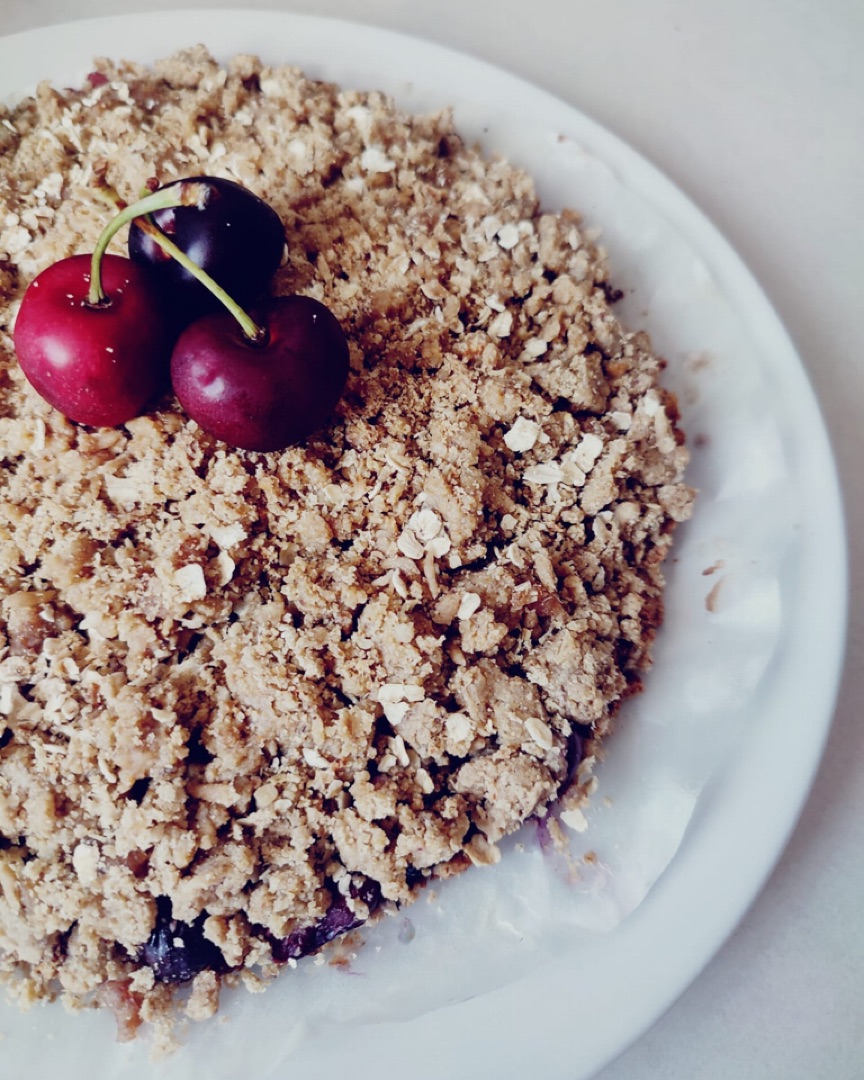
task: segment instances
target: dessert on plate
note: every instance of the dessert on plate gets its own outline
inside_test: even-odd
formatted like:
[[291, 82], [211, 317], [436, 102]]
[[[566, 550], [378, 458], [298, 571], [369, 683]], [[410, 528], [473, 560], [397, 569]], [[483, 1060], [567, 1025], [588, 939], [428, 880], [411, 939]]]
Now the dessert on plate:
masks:
[[[176, 987], [189, 985], [183, 1008], [196, 1019], [216, 1011], [220, 984], [257, 983], [371, 918], [411, 902], [427, 880], [498, 861], [500, 840], [554, 805], [563, 825], [580, 829], [596, 756], [622, 702], [638, 690], [662, 616], [663, 560], [692, 503], [675, 398], [659, 384], [663, 365], [645, 335], [620, 325], [603, 251], [575, 211], [544, 212], [526, 173], [463, 143], [448, 112], [409, 117], [382, 94], [346, 91], [243, 55], [222, 66], [199, 46], [146, 67], [101, 59], [81, 89], [40, 88], [0, 119], [0, 971], [21, 1002], [60, 997], [70, 1006], [111, 1005], [125, 1035], [171, 1016]], [[128, 202], [149, 186], [202, 175], [238, 182], [269, 205], [284, 225], [288, 253], [271, 290], [323, 303], [342, 327], [348, 350], [347, 381], [339, 401], [315, 430], [277, 451], [242, 450], [197, 424], [168, 388], [139, 414], [113, 427], [72, 421], [33, 390], [17, 362], [12, 334], [25, 289], [47, 265], [93, 249], [107, 218], [95, 187], [108, 184]]]

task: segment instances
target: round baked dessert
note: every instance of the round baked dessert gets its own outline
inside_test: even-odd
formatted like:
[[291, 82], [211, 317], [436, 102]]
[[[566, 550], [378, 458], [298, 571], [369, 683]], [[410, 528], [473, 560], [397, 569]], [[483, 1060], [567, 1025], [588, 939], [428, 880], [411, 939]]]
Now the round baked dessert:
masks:
[[[192, 979], [191, 1015], [212, 1014], [220, 986], [302, 957], [375, 914], [409, 902], [426, 879], [497, 861], [499, 840], [558, 800], [575, 812], [592, 791], [591, 764], [622, 701], [639, 689], [662, 613], [662, 561], [691, 504], [675, 399], [657, 384], [662, 365], [644, 334], [626, 331], [615, 316], [605, 259], [575, 212], [543, 213], [529, 176], [462, 143], [448, 114], [407, 117], [381, 94], [347, 92], [243, 55], [222, 68], [200, 47], [147, 68], [103, 62], [82, 90], [40, 90], [2, 118], [0, 136], [0, 966], [23, 997], [113, 1004], [127, 1033], [170, 1010], [173, 988]], [[313, 297], [334, 312], [350, 344], [347, 390], [330, 419], [302, 443], [272, 454], [237, 450], [199, 429], [169, 392], [146, 413], [114, 429], [77, 426], [35, 395], [16, 364], [11, 333], [23, 289], [46, 264], [92, 248], [105, 220], [90, 183], [101, 174], [127, 199], [150, 182], [206, 174], [240, 182], [270, 204], [285, 225], [290, 258], [275, 276], [275, 292]]]

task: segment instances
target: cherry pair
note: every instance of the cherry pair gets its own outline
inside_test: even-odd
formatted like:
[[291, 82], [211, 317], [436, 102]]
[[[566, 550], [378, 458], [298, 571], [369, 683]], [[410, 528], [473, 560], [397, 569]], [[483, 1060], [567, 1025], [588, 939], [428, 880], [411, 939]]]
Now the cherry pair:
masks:
[[[94, 426], [116, 426], [145, 412], [163, 392], [169, 377], [181, 406], [206, 431], [233, 446], [256, 451], [279, 450], [303, 439], [325, 422], [342, 393], [348, 374], [348, 347], [340, 325], [328, 308], [308, 296], [269, 297], [260, 301], [282, 259], [286, 240], [281, 221], [273, 209], [243, 186], [221, 178], [195, 177], [167, 184], [121, 212], [107, 225], [93, 253], [60, 260], [39, 274], [24, 294], [14, 331], [15, 348], [22, 371], [39, 394], [71, 420]], [[104, 253], [114, 235], [130, 221], [129, 259]], [[240, 306], [259, 301], [248, 312]]]

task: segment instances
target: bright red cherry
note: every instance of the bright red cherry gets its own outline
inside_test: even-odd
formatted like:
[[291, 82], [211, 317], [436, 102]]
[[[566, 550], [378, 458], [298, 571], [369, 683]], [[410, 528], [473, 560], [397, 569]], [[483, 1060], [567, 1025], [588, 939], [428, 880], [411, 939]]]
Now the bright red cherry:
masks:
[[327, 307], [312, 298], [296, 295], [271, 299], [253, 312], [256, 322], [264, 331], [263, 341], [256, 344], [245, 335], [233, 316], [227, 313], [207, 316], [187, 327], [178, 340], [171, 358], [171, 377], [176, 395], [185, 410], [205, 431], [234, 446], [255, 451], [280, 450], [305, 438], [325, 423], [343, 392], [349, 369], [349, 349], [338, 320]]
[[42, 271], [26, 290], [14, 328], [14, 343], [20, 366], [35, 390], [68, 418], [80, 423], [103, 427], [115, 426], [143, 413], [166, 385], [171, 339], [167, 321], [161, 310], [159, 294], [148, 272], [127, 259], [112, 255], [101, 258], [103, 302], [91, 304], [91, 255], [79, 255], [59, 261]]

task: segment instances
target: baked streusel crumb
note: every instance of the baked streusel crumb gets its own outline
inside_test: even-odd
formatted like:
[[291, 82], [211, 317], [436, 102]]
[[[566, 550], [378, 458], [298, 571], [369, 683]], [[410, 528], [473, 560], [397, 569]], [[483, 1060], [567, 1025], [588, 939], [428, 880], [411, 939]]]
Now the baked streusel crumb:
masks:
[[[107, 1004], [116, 1009], [124, 1036], [170, 1012], [173, 986], [194, 977], [188, 1014], [212, 1015], [221, 981], [266, 974], [379, 911], [410, 901], [423, 879], [498, 860], [498, 841], [563, 794], [573, 823], [592, 786], [590, 763], [622, 700], [638, 689], [661, 616], [662, 562], [691, 502], [675, 399], [657, 384], [661, 364], [646, 337], [618, 324], [604, 259], [574, 212], [543, 213], [528, 175], [463, 144], [448, 113], [408, 117], [381, 94], [348, 92], [242, 55], [223, 68], [200, 46], [148, 67], [101, 60], [82, 91], [47, 86], [0, 118], [0, 965], [22, 1002], [60, 996], [70, 1005]], [[275, 290], [311, 294], [331, 307], [350, 340], [352, 374], [333, 423], [303, 445], [269, 455], [233, 450], [205, 435], [169, 396], [151, 413], [110, 431], [76, 426], [35, 396], [17, 367], [10, 334], [23, 289], [49, 262], [92, 248], [107, 217], [91, 186], [102, 172], [124, 198], [133, 199], [148, 182], [204, 173], [238, 180], [270, 203], [285, 222], [291, 252]]]

